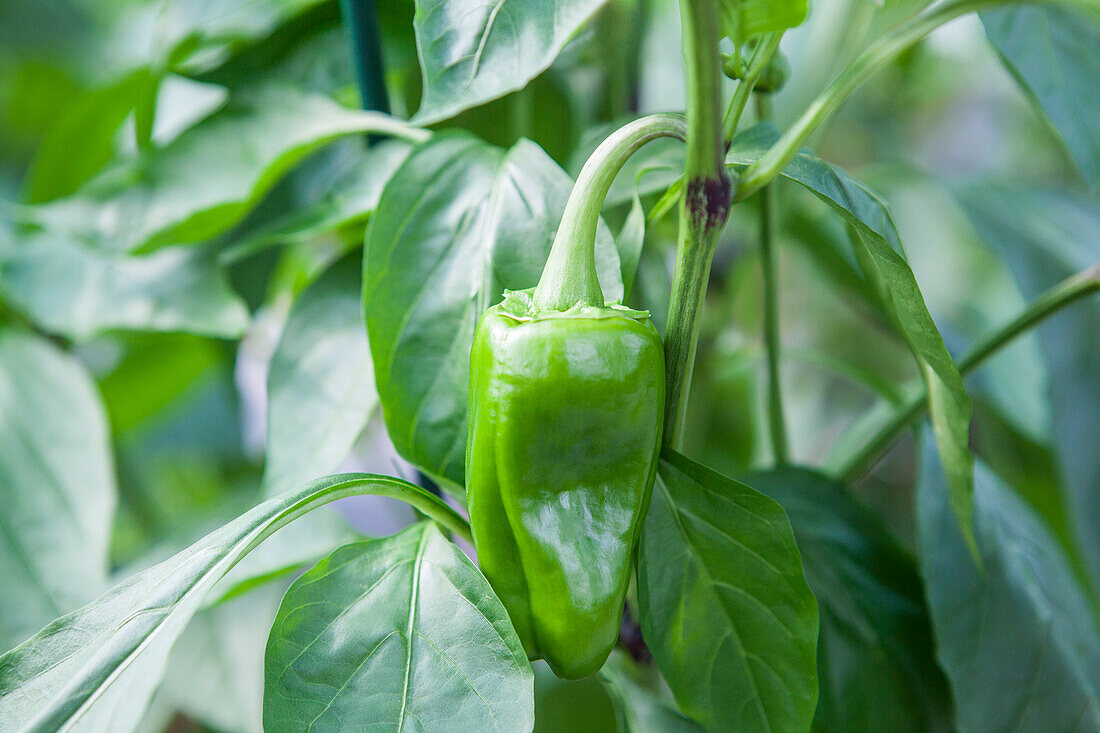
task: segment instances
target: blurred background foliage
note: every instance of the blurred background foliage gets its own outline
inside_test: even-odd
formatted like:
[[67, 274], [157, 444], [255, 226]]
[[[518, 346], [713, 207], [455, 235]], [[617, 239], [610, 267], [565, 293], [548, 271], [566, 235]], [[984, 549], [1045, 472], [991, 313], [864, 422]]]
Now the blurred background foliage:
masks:
[[[248, 190], [236, 219], [189, 244], [136, 254], [94, 248], [68, 235], [95, 210], [60, 213], [41, 233], [24, 228], [21, 204], [61, 203], [95, 177], [175, 176], [180, 170], [147, 171], [130, 163], [205, 124], [229, 141], [263, 137], [282, 123], [246, 101], [276, 83], [283, 93], [316, 93], [349, 107], [360, 104], [351, 52], [335, 0], [5, 0], [0, 6], [0, 230], [0, 310], [5, 321], [37, 330], [90, 375], [102, 397], [118, 503], [109, 538], [110, 577], [120, 578], [165, 556], [236, 515], [290, 477], [271, 474], [274, 460], [315, 476], [341, 468], [418, 478], [390, 446], [378, 412], [362, 331], [358, 285], [327, 290], [344, 302], [335, 326], [348, 332], [328, 348], [302, 346], [316, 358], [351, 362], [346, 374], [326, 376], [341, 385], [367, 373], [357, 393], [364, 419], [349, 429], [350, 439], [312, 464], [294, 452], [295, 432], [279, 434], [277, 385], [296, 379], [271, 365], [303, 355], [282, 337], [319, 275], [340, 266], [356, 273], [365, 224], [389, 172], [402, 160], [408, 145], [392, 142], [367, 149], [357, 137], [301, 151], [282, 178]], [[865, 85], [811, 142], [812, 149], [868, 185], [889, 203], [930, 310], [955, 355], [1019, 311], [1041, 288], [1094, 261], [1100, 252], [1100, 206], [1085, 190], [1089, 176], [1003, 65], [977, 17], [967, 17], [939, 30]], [[845, 255], [846, 226], [808, 193], [780, 184], [782, 376], [793, 459], [799, 464], [838, 466], [868, 409], [900, 402], [917, 378], [911, 356]], [[678, 10], [672, 0], [610, 0], [546, 71], [524, 88], [434, 126], [463, 128], [500, 147], [528, 137], [573, 174], [610, 123], [643, 112], [682, 109], [684, 98]], [[975, 401], [972, 441], [978, 455], [1068, 538], [1074, 531], [1065, 503], [1067, 479], [1086, 483], [1098, 477], [1094, 403], [1100, 390], [1098, 304], [1090, 301], [1008, 348], [968, 383]], [[713, 268], [691, 398], [685, 453], [724, 473], [737, 476], [769, 463], [756, 202], [734, 209]], [[263, 645], [284, 581], [203, 611], [180, 643], [145, 729], [247, 731], [259, 723]], [[817, 0], [806, 23], [783, 38], [792, 80], [775, 101], [777, 123], [786, 124], [873, 38], [922, 4], [911, 0]], [[384, 500], [361, 499], [299, 531], [318, 544], [288, 540], [256, 561], [275, 571], [323, 554], [339, 537], [388, 534], [412, 519], [412, 512]], [[918, 442], [910, 436], [854, 488], [903, 548], [916, 548], [913, 508]], [[422, 90], [410, 0], [379, 2], [386, 86], [393, 113], [406, 118], [418, 109]], [[564, 683], [539, 671], [539, 730], [577, 730], [574, 707], [588, 708], [591, 731], [614, 726], [612, 702], [597, 681]], [[676, 217], [668, 215], [649, 223], [631, 304], [650, 308], [661, 323], [666, 305]], [[631, 181], [621, 179], [604, 214], [613, 232], [621, 231], [632, 207]], [[670, 179], [658, 169], [639, 180], [644, 210], [650, 213]], [[198, 199], [224, 181], [181, 176], [172, 195]], [[1078, 240], [1061, 257], [1010, 242], [1013, 227], [1021, 241]], [[4, 627], [0, 647], [8, 648], [53, 616]], [[77, 590], [69, 605], [95, 596], [107, 579]], [[1060, 203], [1076, 198], [1072, 216], [1054, 217]]]

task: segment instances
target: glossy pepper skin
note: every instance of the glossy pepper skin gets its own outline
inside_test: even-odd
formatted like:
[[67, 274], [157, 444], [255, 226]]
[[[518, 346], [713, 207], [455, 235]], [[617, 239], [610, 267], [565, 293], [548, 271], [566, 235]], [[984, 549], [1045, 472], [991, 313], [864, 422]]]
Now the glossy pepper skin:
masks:
[[472, 351], [466, 473], [467, 500], [479, 564], [507, 610], [530, 658], [544, 658], [562, 678], [579, 678], [598, 672], [617, 640], [636, 544], [653, 486], [661, 438], [664, 396], [664, 361], [662, 344], [647, 314], [616, 306], [578, 306], [565, 311], [539, 311], [526, 292], [519, 292], [484, 313], [476, 331]]

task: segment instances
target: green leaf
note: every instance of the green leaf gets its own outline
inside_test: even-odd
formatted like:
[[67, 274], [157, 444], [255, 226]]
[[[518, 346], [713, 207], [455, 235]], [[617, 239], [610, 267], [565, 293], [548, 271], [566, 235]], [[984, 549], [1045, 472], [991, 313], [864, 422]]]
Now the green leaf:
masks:
[[41, 328], [82, 342], [106, 331], [182, 332], [228, 338], [242, 336], [249, 323], [249, 313], [242, 299], [230, 289], [211, 252], [177, 248], [162, 250], [147, 256], [135, 256], [91, 246], [66, 235], [38, 232], [8, 247], [0, 247], [0, 292]]
[[47, 228], [75, 231], [113, 250], [150, 251], [166, 245], [201, 241], [222, 233], [241, 219], [276, 181], [314, 150], [338, 138], [355, 133], [376, 132], [422, 140], [428, 134], [387, 115], [344, 108], [324, 96], [307, 94], [276, 86], [267, 86], [234, 96], [226, 106], [166, 145], [127, 165], [100, 175], [71, 197], [38, 207], [29, 216]]
[[118, 436], [156, 416], [175, 402], [201, 378], [220, 366], [225, 360], [225, 351], [213, 340], [186, 334], [143, 334], [123, 339], [121, 345], [125, 350], [121, 358], [109, 372], [101, 377], [99, 385], [112, 431]]
[[787, 512], [801, 553], [807, 578], [820, 606], [821, 628], [817, 652], [821, 694], [813, 726], [818, 730], [871, 731], [949, 731], [953, 712], [947, 684], [933, 657], [932, 633], [921, 582], [914, 560], [887, 535], [874, 515], [855, 500], [841, 484], [819, 473], [799, 467], [747, 475], [744, 482], [779, 502]]
[[151, 58], [189, 73], [217, 66], [238, 46], [272, 34], [326, 0], [250, 0], [244, 3], [234, 0], [204, 0], [198, 3], [191, 0], [170, 0], [155, 7], [156, 11], [154, 41]]
[[980, 16], [988, 38], [996, 49], [1007, 69], [1014, 76], [1030, 99], [1046, 116], [1063, 141], [1078, 169], [1093, 188], [1100, 184], [1100, 97], [1095, 93], [1100, 80], [1100, 56], [1095, 52], [1100, 45], [1100, 15], [1080, 9], [1051, 4], [1029, 4], [982, 12]]
[[44, 623], [90, 600], [105, 587], [111, 522], [116, 499], [113, 463], [104, 411], [92, 381], [82, 365], [41, 337], [0, 327], [0, 507], [0, 622], [0, 649], [7, 649], [31, 634]]
[[462, 111], [520, 89], [549, 67], [565, 45], [607, 0], [558, 0], [550, 4], [539, 0], [418, 0], [414, 22], [417, 46], [422, 68], [424, 93], [420, 108], [412, 120], [419, 124], [428, 124], [449, 118]]
[[[481, 312], [500, 299], [504, 289], [517, 290], [537, 285], [571, 187], [571, 180], [536, 144], [523, 139], [507, 152], [464, 134], [440, 133], [414, 151], [389, 182], [368, 227], [364, 257], [363, 302], [377, 385], [389, 434], [399, 453], [452, 490], [463, 485], [469, 357], [474, 330]], [[623, 293], [618, 258], [609, 232], [601, 226], [596, 245], [600, 280], [608, 302], [620, 302]]]
[[23, 199], [28, 203], [39, 203], [71, 194], [106, 165], [115, 153], [118, 129], [157, 82], [147, 69], [140, 69], [107, 86], [84, 93], [67, 104], [45, 133], [26, 175], [23, 185]]
[[640, 620], [644, 637], [682, 710], [709, 730], [736, 731], [809, 730], [819, 693], [814, 649], [818, 632], [818, 606], [803, 574], [802, 562], [786, 515], [778, 504], [745, 485], [722, 476], [668, 449], [664, 451], [640, 544], [638, 566]]
[[615, 702], [625, 725], [625, 733], [697, 733], [702, 730], [697, 724], [686, 718], [647, 689], [634, 678], [631, 660], [620, 651], [614, 651], [600, 673], [609, 694]]
[[729, 36], [738, 48], [746, 40], [764, 33], [781, 31], [798, 26], [805, 20], [808, 12], [808, 0], [721, 0], [718, 5], [724, 34]]
[[[296, 183], [295, 190], [284, 192], [289, 201], [277, 201], [279, 213], [273, 217], [249, 217], [232, 235], [234, 243], [222, 256], [222, 261], [236, 261], [271, 245], [302, 243], [341, 228], [361, 224], [376, 208], [384, 187], [413, 147], [405, 141], [391, 139], [366, 147], [350, 144], [333, 156], [331, 161], [318, 172], [312, 172], [300, 182], [295, 180], [306, 166], [300, 168], [286, 178], [283, 183]], [[263, 212], [271, 198], [278, 195], [274, 192], [255, 212]]]
[[[802, 150], [781, 175], [805, 187], [841, 216], [856, 231], [852, 243], [864, 275], [877, 291], [882, 307], [897, 326], [914, 356], [928, 392], [933, 433], [944, 459], [952, 508], [975, 555], [972, 529], [973, 457], [969, 449], [970, 401], [957, 368], [928, 310], [915, 277], [903, 254], [895, 225], [887, 207], [878, 196], [836, 166], [826, 162], [808, 150]], [[727, 164], [740, 168], [758, 160], [779, 137], [773, 126], [756, 125], [736, 137], [727, 157]]]
[[531, 731], [534, 721], [533, 672], [505, 609], [480, 573], [460, 549], [445, 539], [433, 523], [421, 522], [388, 539], [363, 541], [340, 548], [296, 581], [287, 592], [271, 630], [265, 660], [264, 729], [269, 732], [332, 729]]
[[981, 463], [976, 469], [975, 532], [982, 560], [982, 571], [975, 568], [960, 532], [947, 512], [943, 471], [931, 446], [924, 458], [917, 498], [917, 516], [922, 568], [937, 642], [937, 655], [952, 685], [959, 729], [978, 731], [1023, 730], [1100, 730], [1100, 641], [1097, 621], [1053, 534], [1024, 502], [1006, 487]]
[[53, 622], [34, 637], [0, 657], [0, 729], [7, 731], [133, 731], [164, 672], [170, 650], [210, 589], [233, 565], [279, 528], [316, 507], [347, 496], [370, 494], [399, 498], [447, 524], [450, 529], [465, 532], [465, 521], [432, 494], [402, 480], [369, 474], [346, 474], [322, 478], [261, 504], [167, 560], [132, 577], [83, 608]]
[[272, 360], [268, 377], [267, 454], [263, 483], [270, 496], [303, 482], [336, 469], [350, 451], [378, 402], [361, 305], [361, 269], [358, 257], [349, 257], [337, 263], [303, 292], [291, 310]]
[[[1059, 459], [1070, 517], [1091, 572], [1093, 588], [1100, 588], [1100, 474], [1100, 453], [1095, 448], [1100, 430], [1100, 300], [1093, 296], [1050, 318], [1038, 330], [1040, 349], [1048, 367], [1053, 436], [1051, 447]], [[1100, 203], [1092, 196], [1055, 190], [1021, 188], [987, 181], [955, 190], [981, 240], [1006, 261], [1026, 298], [1032, 299], [1069, 276], [1100, 263]]]

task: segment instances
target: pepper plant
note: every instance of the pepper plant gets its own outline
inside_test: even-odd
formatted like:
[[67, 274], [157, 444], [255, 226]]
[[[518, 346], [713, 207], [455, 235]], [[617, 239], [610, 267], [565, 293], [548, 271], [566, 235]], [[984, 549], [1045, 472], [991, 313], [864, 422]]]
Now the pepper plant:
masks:
[[1100, 96], [1100, 9], [1093, 0], [821, 0], [386, 0], [214, 0], [10, 0], [0, 21], [0, 730], [863, 731], [1100, 731]]

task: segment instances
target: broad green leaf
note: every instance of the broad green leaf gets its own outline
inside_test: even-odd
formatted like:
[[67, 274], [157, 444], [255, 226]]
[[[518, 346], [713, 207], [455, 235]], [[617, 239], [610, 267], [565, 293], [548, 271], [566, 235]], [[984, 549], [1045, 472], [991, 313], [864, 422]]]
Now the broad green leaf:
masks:
[[738, 48], [746, 40], [764, 33], [786, 30], [800, 25], [807, 16], [809, 3], [805, 0], [719, 0], [719, 10], [724, 34], [730, 37]]
[[233, 565], [279, 528], [316, 507], [347, 496], [370, 494], [401, 498], [458, 530], [465, 522], [427, 491], [398, 479], [367, 474], [346, 474], [322, 478], [261, 504], [167, 560], [124, 581], [92, 603], [51, 623], [31, 639], [0, 657], [0, 729], [11, 731], [132, 731], [137, 724], [163, 674], [170, 650], [210, 589]]
[[551, 3], [538, 0], [417, 0], [415, 20], [416, 41], [422, 68], [424, 95], [414, 123], [428, 124], [449, 118], [460, 112], [521, 88], [549, 67], [565, 45], [606, 0], [557, 0]]
[[244, 301], [230, 289], [211, 252], [171, 247], [142, 257], [99, 248], [63, 234], [37, 233], [0, 250], [0, 293], [43, 329], [83, 342], [105, 331], [182, 332], [228, 338], [242, 336], [250, 320]]
[[983, 568], [975, 567], [962, 536], [948, 513], [943, 472], [934, 449], [930, 445], [923, 462], [916, 503], [921, 562], [937, 645], [937, 656], [951, 683], [960, 731], [1036, 730], [1100, 731], [1100, 638], [1097, 619], [1050, 530], [1025, 503], [1006, 487], [981, 463], [976, 469], [975, 530]]
[[996, 49], [1006, 67], [1036, 106], [1042, 111], [1061, 137], [1078, 169], [1093, 188], [1100, 184], [1100, 97], [1095, 93], [1100, 81], [1100, 57], [1096, 50], [1100, 45], [1100, 14], [1063, 5], [1047, 4], [1028, 4], [986, 11], [980, 14], [988, 39]]
[[857, 502], [843, 486], [819, 473], [799, 467], [747, 475], [744, 482], [781, 503], [790, 519], [802, 557], [807, 579], [818, 601], [821, 617], [817, 659], [821, 693], [813, 726], [819, 730], [870, 731], [949, 731], [953, 712], [947, 684], [933, 657], [932, 633], [921, 582], [914, 559], [891, 540], [872, 513]]
[[804, 731], [809, 729], [819, 694], [814, 650], [818, 633], [818, 605], [804, 577], [802, 562], [786, 515], [778, 504], [745, 485], [722, 476], [668, 449], [664, 450], [639, 548], [638, 581], [641, 626], [647, 643], [682, 711], [711, 731]]
[[534, 722], [533, 672], [505, 609], [481, 574], [459, 548], [444, 538], [434, 523], [421, 522], [392, 537], [351, 544], [337, 550], [296, 581], [285, 596], [270, 632], [265, 660], [264, 729], [270, 733], [312, 729], [530, 731]]
[[104, 172], [72, 196], [37, 208], [28, 215], [46, 227], [77, 232], [112, 250], [149, 251], [169, 244], [198, 242], [220, 234], [239, 221], [274, 183], [312, 151], [340, 137], [361, 132], [376, 132], [422, 140], [428, 134], [387, 115], [344, 108], [324, 96], [307, 94], [273, 85], [238, 94], [223, 108], [163, 147], [122, 167]]
[[[364, 255], [363, 302], [378, 391], [390, 437], [400, 454], [451, 489], [463, 486], [469, 353], [479, 314], [501, 298], [504, 289], [519, 290], [537, 284], [571, 187], [571, 180], [537, 145], [523, 139], [507, 152], [464, 134], [439, 133], [412, 153], [389, 181], [368, 227]], [[597, 261], [604, 293], [609, 302], [620, 302], [623, 293], [618, 258], [609, 233], [603, 226], [597, 238]]]
[[622, 733], [699, 733], [702, 729], [694, 722], [684, 717], [637, 681], [631, 671], [632, 661], [620, 651], [614, 651], [600, 673], [609, 694], [616, 703], [625, 729]]
[[378, 402], [364, 324], [361, 295], [361, 267], [358, 257], [342, 259], [300, 295], [291, 310], [272, 360], [268, 377], [267, 443], [264, 485], [271, 496], [310, 479], [336, 469], [350, 451]]
[[[1054, 451], [1062, 471], [1070, 516], [1092, 574], [1093, 587], [1100, 588], [1100, 473], [1100, 453], [1095, 449], [1100, 431], [1100, 301], [1094, 295], [1047, 320], [1038, 329], [1039, 344], [1048, 368]], [[982, 241], [1006, 261], [1026, 297], [1032, 299], [1069, 276], [1100, 263], [1100, 203], [1092, 196], [1054, 190], [1021, 188], [992, 183], [957, 188], [958, 197]]]
[[304, 165], [288, 176], [280, 185], [291, 184], [292, 191], [273, 191], [271, 197], [277, 199], [279, 213], [272, 217], [259, 216], [268, 205], [267, 199], [256, 211], [257, 216], [246, 219], [232, 235], [233, 245], [222, 256], [223, 261], [236, 261], [267, 246], [304, 242], [344, 227], [360, 224], [375, 210], [385, 185], [410, 152], [412, 145], [403, 141], [391, 139], [364, 148], [349, 140], [319, 171], [306, 173]]
[[93, 598], [105, 588], [111, 522], [116, 500], [113, 463], [104, 411], [92, 381], [82, 365], [39, 336], [0, 327], [0, 557], [0, 649], [6, 650], [34, 633], [43, 624]]
[[[916, 279], [905, 258], [888, 207], [874, 193], [836, 166], [828, 163], [809, 151], [803, 149], [781, 174], [808, 189], [837, 213], [855, 230], [852, 242], [860, 266], [877, 293], [882, 307], [898, 328], [914, 356], [928, 392], [933, 432], [944, 459], [952, 507], [967, 538], [972, 538], [973, 457], [968, 448], [971, 405], [957, 367], [928, 311]], [[727, 164], [742, 168], [758, 159], [779, 136], [772, 125], [758, 125], [737, 136], [727, 157]]]

